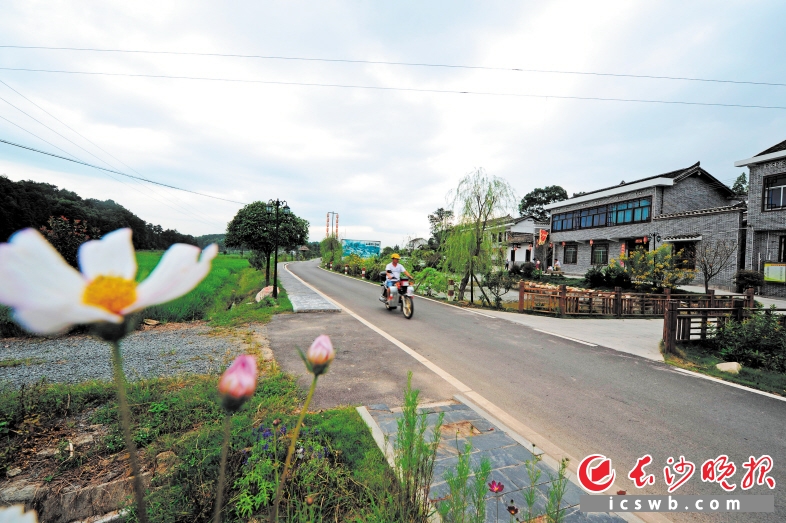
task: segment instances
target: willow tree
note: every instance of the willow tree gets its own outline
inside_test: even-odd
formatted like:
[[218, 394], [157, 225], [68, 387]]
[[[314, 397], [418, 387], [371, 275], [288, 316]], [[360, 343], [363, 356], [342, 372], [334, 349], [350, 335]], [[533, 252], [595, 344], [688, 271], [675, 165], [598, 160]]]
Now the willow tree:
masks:
[[458, 295], [458, 300], [463, 300], [466, 288], [472, 278], [477, 283], [476, 274], [483, 274], [490, 271], [500, 252], [494, 247], [496, 236], [504, 231], [504, 220], [502, 220], [516, 204], [515, 194], [508, 182], [500, 178], [489, 175], [480, 167], [461, 179], [456, 190], [449, 193], [448, 198], [454, 208], [457, 222], [448, 232], [442, 247], [443, 255], [443, 270], [462, 275]]

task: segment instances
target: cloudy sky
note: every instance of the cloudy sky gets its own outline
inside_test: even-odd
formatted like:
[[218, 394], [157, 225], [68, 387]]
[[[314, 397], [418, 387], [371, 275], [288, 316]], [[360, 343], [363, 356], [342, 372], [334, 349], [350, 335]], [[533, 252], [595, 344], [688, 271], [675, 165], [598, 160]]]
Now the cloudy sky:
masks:
[[[381, 240], [385, 245], [428, 234], [427, 214], [446, 204], [446, 195], [463, 175], [479, 167], [508, 181], [519, 196], [544, 185], [561, 184], [570, 194], [685, 167], [697, 162], [729, 185], [741, 172], [732, 162], [751, 156], [786, 138], [786, 109], [772, 109], [578, 100], [559, 97], [616, 98], [786, 107], [786, 86], [513, 71], [527, 69], [699, 78], [786, 84], [783, 56], [785, 5], [778, 1], [524, 2], [270, 2], [124, 1], [66, 2], [5, 0], [0, 19], [0, 45], [64, 47], [252, 55], [318, 59], [307, 60], [0, 48], [0, 138], [238, 203], [280, 197], [311, 224], [311, 240], [324, 238], [326, 212], [339, 212], [342, 237]], [[116, 200], [146, 220], [195, 235], [221, 232], [242, 205], [154, 186], [0, 143], [0, 175], [53, 183], [87, 197]], [[14, 69], [211, 78], [222, 81], [23, 71]], [[490, 69], [351, 63], [365, 61], [477, 66]], [[394, 88], [406, 90], [348, 88], [337, 85]], [[498, 93], [490, 94], [427, 92], [423, 90]]]

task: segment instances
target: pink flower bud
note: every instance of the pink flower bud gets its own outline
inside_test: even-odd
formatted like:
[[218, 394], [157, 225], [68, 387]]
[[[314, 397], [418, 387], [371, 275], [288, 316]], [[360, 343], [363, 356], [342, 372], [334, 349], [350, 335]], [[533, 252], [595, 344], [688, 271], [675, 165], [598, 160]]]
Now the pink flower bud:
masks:
[[258, 374], [257, 362], [255, 357], [248, 355], [239, 355], [221, 377], [218, 385], [218, 389], [223, 398], [225, 408], [231, 411], [235, 411], [239, 409], [242, 404], [253, 395], [256, 387]]
[[329, 337], [326, 335], [319, 335], [314, 341], [303, 358], [309, 371], [318, 376], [326, 372], [330, 364], [333, 360], [335, 356], [335, 352]]

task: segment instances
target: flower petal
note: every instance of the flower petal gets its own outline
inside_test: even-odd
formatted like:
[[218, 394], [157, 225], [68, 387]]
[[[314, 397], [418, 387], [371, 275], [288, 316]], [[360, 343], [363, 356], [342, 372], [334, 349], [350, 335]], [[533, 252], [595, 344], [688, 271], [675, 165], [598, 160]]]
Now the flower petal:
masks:
[[39, 307], [48, 308], [81, 303], [81, 297], [84, 291], [85, 281], [79, 272], [69, 266], [49, 242], [35, 229], [25, 229], [14, 234], [8, 242], [0, 245], [0, 302], [14, 308], [34, 308]]
[[31, 333], [42, 335], [55, 334], [61, 332], [74, 325], [101, 322], [122, 323], [123, 317], [100, 308], [76, 303], [66, 303], [59, 306], [22, 308], [14, 309], [13, 318]]
[[212, 244], [200, 252], [199, 247], [183, 244], [174, 244], [164, 255], [159, 263], [147, 279], [140, 283], [137, 289], [137, 301], [121, 312], [125, 314], [143, 309], [149, 306], [167, 302], [177, 298], [191, 291], [209, 273], [212, 261], [218, 253], [218, 248], [216, 244]]
[[109, 233], [99, 240], [88, 241], [81, 245], [78, 252], [79, 264], [81, 271], [88, 280], [92, 280], [101, 275], [121, 277], [130, 280], [135, 279], [137, 267], [132, 240], [132, 232], [130, 228], [123, 228]]

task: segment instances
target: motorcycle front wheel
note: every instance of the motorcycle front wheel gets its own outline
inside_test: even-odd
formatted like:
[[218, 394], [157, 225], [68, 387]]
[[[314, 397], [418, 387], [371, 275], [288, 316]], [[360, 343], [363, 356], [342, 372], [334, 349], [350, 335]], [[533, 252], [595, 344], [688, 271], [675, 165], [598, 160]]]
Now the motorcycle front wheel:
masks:
[[403, 314], [406, 319], [411, 319], [413, 315], [414, 311], [414, 303], [413, 299], [409, 296], [402, 296], [402, 310]]

